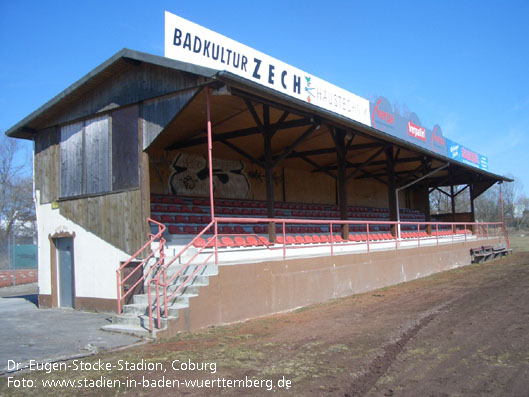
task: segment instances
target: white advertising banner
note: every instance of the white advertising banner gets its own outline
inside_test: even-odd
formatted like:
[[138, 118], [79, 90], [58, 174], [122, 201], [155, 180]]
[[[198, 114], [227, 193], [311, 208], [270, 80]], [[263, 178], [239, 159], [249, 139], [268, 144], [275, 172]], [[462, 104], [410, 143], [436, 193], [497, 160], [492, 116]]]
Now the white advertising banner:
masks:
[[336, 113], [369, 126], [371, 122], [369, 108], [369, 101], [267, 55], [171, 13], [165, 11], [165, 57], [221, 71], [227, 71], [246, 79], [310, 104]]

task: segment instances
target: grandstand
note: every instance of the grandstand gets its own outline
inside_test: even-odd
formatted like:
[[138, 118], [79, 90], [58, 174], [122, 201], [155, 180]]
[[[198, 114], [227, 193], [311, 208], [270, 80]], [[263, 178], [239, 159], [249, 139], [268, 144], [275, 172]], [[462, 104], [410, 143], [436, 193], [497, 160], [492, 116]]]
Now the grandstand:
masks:
[[[486, 158], [450, 144], [437, 125], [433, 130], [423, 127], [415, 113], [404, 121], [384, 98], [372, 103], [350, 94], [342, 109], [320, 106], [303, 88], [334, 89], [286, 67], [276, 76], [293, 79], [297, 98], [226, 70], [168, 57], [161, 57], [124, 49], [7, 131], [8, 136], [35, 141], [35, 192], [39, 240], [39, 303], [41, 307], [67, 307], [118, 312], [109, 330], [164, 335], [264, 315], [400, 282], [470, 263], [470, 250], [486, 239], [487, 245], [507, 244], [502, 223], [476, 223], [472, 202], [491, 186], [510, 179], [488, 172]], [[440, 187], [449, 187], [453, 211], [432, 217], [428, 195]], [[468, 196], [470, 212], [456, 213], [453, 199], [463, 192]], [[477, 164], [457, 157], [459, 150]]]

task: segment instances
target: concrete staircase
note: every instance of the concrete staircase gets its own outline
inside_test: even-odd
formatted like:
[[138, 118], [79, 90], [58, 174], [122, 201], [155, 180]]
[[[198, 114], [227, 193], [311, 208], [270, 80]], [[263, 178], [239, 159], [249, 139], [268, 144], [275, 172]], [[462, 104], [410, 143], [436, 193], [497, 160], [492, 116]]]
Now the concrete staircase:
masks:
[[[114, 315], [112, 319], [112, 323], [101, 328], [106, 331], [130, 334], [142, 337], [156, 337], [156, 332], [167, 328], [168, 321], [178, 318], [181, 309], [189, 307], [189, 299], [198, 296], [200, 288], [209, 285], [209, 277], [213, 276], [218, 274], [218, 267], [211, 261], [199, 270], [199, 271], [173, 299], [168, 302], [168, 313], [167, 317], [162, 316], [160, 320], [160, 328], [157, 327], [156, 296], [155, 283], [151, 283], [151, 302], [153, 310], [153, 331], [152, 336], [149, 330], [148, 281], [147, 279], [144, 285], [144, 294], [133, 295], [133, 302], [123, 306], [122, 314]], [[189, 275], [193, 274], [197, 268], [204, 260], [199, 261], [195, 260], [183, 270], [171, 284], [167, 288], [167, 295], [168, 297], [180, 286], [185, 282]], [[175, 262], [168, 268], [166, 276], [167, 281], [186, 265]], [[163, 288], [159, 289], [161, 308], [162, 314], [163, 312]], [[186, 257], [190, 257], [194, 252], [186, 253]], [[167, 263], [174, 258], [166, 257]], [[166, 252], [173, 251], [168, 249]], [[184, 257], [181, 261], [185, 261]]]

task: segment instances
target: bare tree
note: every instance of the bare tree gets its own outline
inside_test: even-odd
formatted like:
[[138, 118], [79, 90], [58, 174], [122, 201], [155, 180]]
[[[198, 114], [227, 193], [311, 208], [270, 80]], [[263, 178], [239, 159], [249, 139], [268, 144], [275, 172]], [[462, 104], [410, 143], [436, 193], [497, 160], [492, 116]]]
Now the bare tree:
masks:
[[8, 138], [0, 131], [0, 240], [5, 243], [8, 236], [13, 233], [27, 235], [34, 232], [35, 224], [35, 212], [32, 195], [32, 170], [30, 158], [28, 153], [24, 151], [20, 142], [14, 139]]

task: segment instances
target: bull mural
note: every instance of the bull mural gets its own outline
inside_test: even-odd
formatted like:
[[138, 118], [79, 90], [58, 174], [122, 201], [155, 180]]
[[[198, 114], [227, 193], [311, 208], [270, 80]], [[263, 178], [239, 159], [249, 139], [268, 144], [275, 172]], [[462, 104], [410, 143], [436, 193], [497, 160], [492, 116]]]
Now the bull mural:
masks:
[[[172, 173], [169, 179], [169, 188], [172, 194], [196, 196], [207, 196], [209, 193], [209, 174], [207, 164], [207, 158], [200, 156], [184, 153], [178, 153], [175, 157], [172, 167]], [[248, 197], [251, 186], [245, 171], [245, 166], [243, 162], [239, 161], [219, 159], [213, 159], [213, 184], [215, 194], [220, 197], [233, 198], [244, 198]]]

